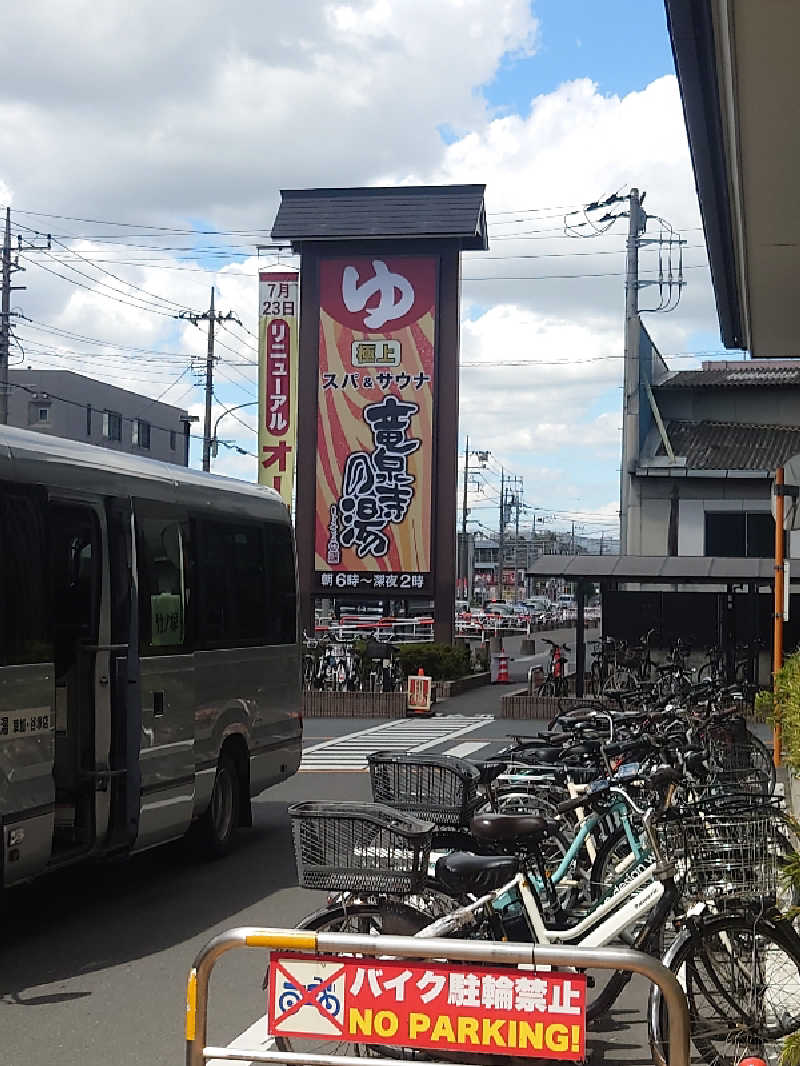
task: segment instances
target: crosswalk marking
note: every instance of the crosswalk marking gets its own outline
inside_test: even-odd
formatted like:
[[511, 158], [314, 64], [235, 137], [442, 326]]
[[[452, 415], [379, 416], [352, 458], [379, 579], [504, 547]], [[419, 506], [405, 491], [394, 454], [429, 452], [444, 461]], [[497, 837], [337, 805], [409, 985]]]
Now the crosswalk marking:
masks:
[[300, 771], [366, 770], [367, 766], [366, 756], [372, 751], [383, 750], [414, 752], [422, 752], [449, 742], [476, 730], [493, 721], [493, 717], [489, 715], [476, 716], [449, 715], [420, 720], [408, 719], [396, 720], [319, 743], [304, 750]]
[[447, 750], [444, 754], [454, 757], [467, 758], [488, 745], [490, 741], [481, 741], [465, 742]]

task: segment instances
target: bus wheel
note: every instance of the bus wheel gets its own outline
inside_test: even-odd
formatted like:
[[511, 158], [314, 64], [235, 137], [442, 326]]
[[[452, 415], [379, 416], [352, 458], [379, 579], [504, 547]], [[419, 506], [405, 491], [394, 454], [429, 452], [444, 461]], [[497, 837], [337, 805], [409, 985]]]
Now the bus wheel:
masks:
[[197, 839], [201, 852], [210, 858], [218, 858], [224, 856], [230, 849], [235, 828], [239, 822], [240, 785], [234, 760], [224, 751], [220, 756], [215, 776], [211, 799], [208, 808], [197, 824]]

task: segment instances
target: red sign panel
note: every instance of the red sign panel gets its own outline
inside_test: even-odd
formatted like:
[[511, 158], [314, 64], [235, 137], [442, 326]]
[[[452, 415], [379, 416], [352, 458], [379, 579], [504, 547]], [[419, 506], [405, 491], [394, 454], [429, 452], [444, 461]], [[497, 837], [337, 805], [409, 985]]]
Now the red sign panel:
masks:
[[585, 1057], [586, 977], [580, 974], [510, 968], [500, 968], [378, 959], [328, 958], [271, 953], [268, 1025], [270, 1035], [348, 1040], [367, 1045], [389, 1045], [419, 1049], [580, 1060]]
[[290, 341], [290, 328], [288, 322], [281, 318], [273, 318], [267, 323], [266, 334], [266, 396], [268, 405], [268, 427], [271, 434], [278, 437], [285, 436], [290, 426], [289, 413], [292, 407], [291, 378], [288, 368]]
[[439, 259], [433, 256], [389, 256], [382, 257], [322, 258], [320, 265], [320, 295], [315, 552], [316, 589], [373, 592], [383, 595], [422, 594], [430, 590], [436, 293]]

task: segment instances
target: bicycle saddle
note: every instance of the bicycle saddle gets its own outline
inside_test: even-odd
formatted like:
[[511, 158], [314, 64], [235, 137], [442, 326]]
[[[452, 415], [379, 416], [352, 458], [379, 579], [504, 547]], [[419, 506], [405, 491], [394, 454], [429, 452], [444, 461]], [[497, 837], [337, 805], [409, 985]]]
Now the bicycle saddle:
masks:
[[526, 749], [513, 752], [514, 759], [529, 765], [561, 765], [563, 758], [563, 749], [559, 746], [552, 746], [548, 747], [539, 747], [531, 749]]
[[475, 763], [479, 773], [478, 783], [482, 785], [489, 785], [507, 769], [507, 763], [500, 761], [487, 761]]
[[550, 824], [543, 818], [535, 815], [519, 814], [487, 813], [474, 816], [470, 824], [470, 831], [475, 838], [484, 843], [511, 843], [528, 839], [544, 838], [550, 831]]
[[436, 879], [447, 891], [457, 895], [465, 892], [482, 893], [490, 891], [503, 885], [510, 881], [518, 871], [519, 863], [515, 856], [487, 856], [477, 855], [467, 852], [456, 851], [438, 858], [435, 868]]
[[601, 749], [602, 745], [600, 740], [585, 740], [580, 743], [576, 744], [562, 752], [562, 757], [566, 763], [572, 759], [582, 759], [597, 754]]

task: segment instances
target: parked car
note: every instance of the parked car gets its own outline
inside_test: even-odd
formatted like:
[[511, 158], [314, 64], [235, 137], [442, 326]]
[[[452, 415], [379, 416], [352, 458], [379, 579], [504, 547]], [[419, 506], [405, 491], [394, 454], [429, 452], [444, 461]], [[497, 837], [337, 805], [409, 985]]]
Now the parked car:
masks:
[[505, 601], [489, 601], [485, 606], [485, 610], [487, 615], [503, 617], [507, 618], [513, 616], [513, 606]]

